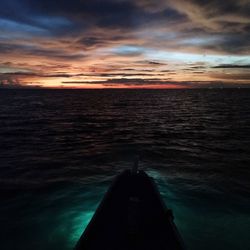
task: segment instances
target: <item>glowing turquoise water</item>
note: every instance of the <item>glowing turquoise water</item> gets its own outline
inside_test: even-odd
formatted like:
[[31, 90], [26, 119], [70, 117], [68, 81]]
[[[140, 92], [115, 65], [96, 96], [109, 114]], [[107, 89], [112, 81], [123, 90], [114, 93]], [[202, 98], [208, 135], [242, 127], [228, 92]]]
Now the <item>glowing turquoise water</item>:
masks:
[[[2, 225], [5, 225], [5, 230], [2, 235], [2, 249], [53, 249], [68, 250], [72, 249], [83, 232], [91, 218], [106, 190], [111, 182], [111, 177], [105, 179], [102, 175], [89, 182], [84, 184], [68, 184], [58, 188], [53, 187], [48, 193], [27, 194], [15, 200], [12, 200], [12, 206], [6, 210], [2, 209]], [[148, 170], [149, 175], [154, 177], [163, 198], [168, 207], [173, 210], [175, 218], [175, 222], [183, 238], [186, 245], [191, 249], [247, 249], [250, 244], [249, 234], [250, 230], [250, 219], [249, 210], [245, 209], [238, 204], [239, 200], [229, 204], [228, 201], [218, 194], [210, 197], [204, 193], [204, 198], [202, 192], [190, 197], [190, 190], [183, 190], [183, 187], [175, 186], [168, 181], [168, 177], [159, 171], [152, 170]], [[14, 215], [11, 219], [12, 223], [8, 224], [10, 214]], [[15, 237], [15, 241], [11, 240]]]
[[9, 203], [8, 208], [1, 207], [1, 220], [3, 227], [1, 236], [1, 249], [58, 249], [65, 250], [72, 249], [83, 232], [92, 216], [105, 191], [107, 183], [103, 183], [103, 179], [87, 184], [78, 184], [72, 183], [64, 184], [63, 187], [51, 187], [50, 190], [39, 190], [35, 193], [31, 193], [21, 194], [13, 199], [8, 201]]
[[168, 183], [168, 178], [159, 172], [154, 170], [147, 172], [156, 180], [161, 194], [167, 206], [173, 210], [177, 227], [188, 249], [239, 249], [250, 249], [250, 241], [249, 237], [250, 227], [250, 221], [249, 204], [245, 207], [246, 201], [235, 197], [224, 197], [226, 194], [219, 194], [215, 192], [208, 195], [206, 192], [205, 187], [201, 187], [193, 193], [193, 196], [190, 195], [191, 191], [190, 189], [185, 190], [186, 186], [182, 187], [179, 185], [175, 186]]

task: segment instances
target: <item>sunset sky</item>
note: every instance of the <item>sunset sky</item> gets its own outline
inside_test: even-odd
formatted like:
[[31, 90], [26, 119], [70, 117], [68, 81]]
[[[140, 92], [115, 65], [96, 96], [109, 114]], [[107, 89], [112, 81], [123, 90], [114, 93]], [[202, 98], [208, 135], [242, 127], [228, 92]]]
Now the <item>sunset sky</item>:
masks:
[[111, 87], [164, 88], [229, 87], [250, 87], [250, 0], [210, 0], [115, 0], [62, 0], [58, 1], [46, 0], [1, 0], [0, 5], [0, 87], [16, 87], [29, 86], [79, 88], [96, 88]]

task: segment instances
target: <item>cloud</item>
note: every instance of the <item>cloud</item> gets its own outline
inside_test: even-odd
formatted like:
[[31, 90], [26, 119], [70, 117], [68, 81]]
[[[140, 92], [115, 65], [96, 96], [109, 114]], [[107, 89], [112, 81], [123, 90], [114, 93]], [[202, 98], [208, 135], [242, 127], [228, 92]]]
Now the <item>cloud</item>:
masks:
[[242, 80], [244, 81], [248, 81], [249, 83], [250, 77], [250, 73], [226, 73], [228, 74], [222, 73], [213, 73], [212, 72], [211, 77], [218, 79], [231, 80], [243, 81]]
[[1, 74], [0, 76], [0, 89], [15, 89], [19, 88], [17, 89], [24, 88], [40, 88], [40, 86], [38, 85], [33, 84], [31, 85], [26, 85], [19, 82], [18, 79], [17, 79], [10, 77], [3, 77]]
[[171, 80], [178, 81], [194, 82], [199, 86], [198, 82], [208, 81], [219, 78], [228, 82], [228, 76], [224, 75], [222, 70], [233, 71], [242, 80], [249, 81], [243, 70], [249, 68], [250, 41], [250, 3], [246, 0], [233, 1], [207, 0], [140, 0], [136, 1], [130, 0], [74, 0], [70, 1], [64, 0], [59, 3], [49, 0], [40, 1], [32, 0], [2, 0], [0, 4], [0, 66], [0, 72], [13, 73], [2, 77], [16, 79], [22, 83], [34, 80], [39, 81], [46, 85], [46, 81], [56, 85], [58, 80], [70, 78], [74, 81], [83, 81], [92, 82], [102, 80], [112, 81], [121, 78], [138, 80], [138, 84], [144, 85], [144, 81], [155, 79], [163, 80], [171, 76]]
[[237, 84], [234, 82], [228, 82], [226, 83], [222, 81], [181, 81], [161, 80], [157, 79], [147, 80], [139, 78], [130, 79], [124, 78], [123, 78], [115, 80], [116, 79], [109, 79], [105, 81], [95, 81], [91, 82], [81, 81], [66, 81], [61, 83], [63, 84], [75, 86], [77, 85], [81, 85], [84, 87], [86, 84], [87, 86], [94, 85], [99, 85], [111, 87], [119, 87], [122, 83], [122, 86], [133, 87], [131, 88], [143, 87], [148, 88], [146, 87], [150, 86], [150, 88], [154, 88], [154, 86], [158, 88], [161, 87], [166, 87], [170, 86], [176, 88], [235, 88], [239, 87], [246, 88], [250, 88], [250, 84], [240, 83], [242, 84]]
[[239, 69], [249, 69], [250, 67], [250, 65], [242, 65], [228, 64], [223, 64], [215, 66], [213, 68], [229, 69], [234, 69], [232, 68]]
[[[181, 0], [176, 1], [170, 0], [170, 3], [177, 9], [181, 12], [186, 14], [195, 24], [206, 29], [216, 31], [221, 31], [221, 28], [225, 28], [224, 24], [229, 23], [233, 23], [236, 25], [241, 25], [239, 24], [248, 25], [249, 23], [249, 15], [250, 5], [248, 1], [242, 0], [237, 1], [229, 0], [225, 2], [218, 0], [191, 0], [187, 1]], [[227, 31], [233, 31], [234, 27], [227, 26]]]

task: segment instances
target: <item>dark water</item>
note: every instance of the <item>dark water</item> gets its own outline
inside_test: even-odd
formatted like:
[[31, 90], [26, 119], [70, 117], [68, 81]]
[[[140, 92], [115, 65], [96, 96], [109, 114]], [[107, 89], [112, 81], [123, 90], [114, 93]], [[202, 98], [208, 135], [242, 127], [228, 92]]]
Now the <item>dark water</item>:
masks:
[[29, 249], [67, 250], [72, 249], [115, 174], [131, 166], [135, 155], [141, 155], [141, 167], [154, 177], [168, 206], [173, 209], [176, 223], [189, 249], [240, 249], [250, 249], [250, 90], [233, 90], [74, 90], [0, 90], [0, 193], [1, 197], [0, 216], [0, 250]]

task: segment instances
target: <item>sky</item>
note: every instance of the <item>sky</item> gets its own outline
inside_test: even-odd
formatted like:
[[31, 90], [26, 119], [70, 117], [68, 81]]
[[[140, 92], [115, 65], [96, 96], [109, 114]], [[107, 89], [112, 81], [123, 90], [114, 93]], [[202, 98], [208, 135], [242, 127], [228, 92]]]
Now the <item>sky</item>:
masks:
[[250, 87], [250, 0], [156, 0], [62, 0], [58, 1], [44, 0], [0, 0], [0, 87], [39, 87], [62, 88], [181, 88]]

